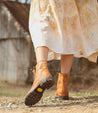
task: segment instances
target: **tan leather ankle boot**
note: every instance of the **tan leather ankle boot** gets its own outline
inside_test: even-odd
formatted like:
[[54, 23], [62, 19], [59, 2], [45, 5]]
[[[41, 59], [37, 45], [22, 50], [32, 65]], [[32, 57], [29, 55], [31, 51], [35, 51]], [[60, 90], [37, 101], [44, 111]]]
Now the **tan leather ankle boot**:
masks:
[[69, 100], [68, 86], [69, 80], [69, 74], [65, 74], [59, 73], [58, 78], [57, 86], [57, 90], [55, 94], [55, 97], [59, 99], [65, 100]]
[[48, 69], [47, 64], [47, 62], [43, 61], [42, 61], [38, 63], [37, 62], [36, 67], [35, 78], [31, 88], [26, 95], [25, 101], [25, 105], [30, 106], [34, 105], [35, 104], [40, 101], [40, 100], [43, 95], [43, 91], [44, 93], [45, 89], [48, 89], [53, 86], [54, 82], [51, 74]]

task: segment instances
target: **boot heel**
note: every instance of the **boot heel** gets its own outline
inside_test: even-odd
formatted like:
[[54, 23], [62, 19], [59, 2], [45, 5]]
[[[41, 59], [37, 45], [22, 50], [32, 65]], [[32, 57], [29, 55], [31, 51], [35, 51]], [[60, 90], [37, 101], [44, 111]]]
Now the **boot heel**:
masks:
[[49, 79], [44, 80], [44, 84], [43, 82], [42, 86], [44, 89], [48, 89], [52, 87], [54, 84], [54, 82], [52, 78], [47, 78]]

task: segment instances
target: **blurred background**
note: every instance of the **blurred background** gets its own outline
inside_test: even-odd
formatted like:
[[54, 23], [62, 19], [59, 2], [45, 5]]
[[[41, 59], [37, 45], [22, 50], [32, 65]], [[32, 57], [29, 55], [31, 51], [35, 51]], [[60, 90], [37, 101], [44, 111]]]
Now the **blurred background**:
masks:
[[[29, 34], [28, 24], [30, 4], [31, 0], [0, 0], [0, 82], [16, 85], [31, 85], [33, 81], [33, 76], [32, 69], [35, 68], [36, 63], [36, 59], [34, 50], [33, 43], [31, 40], [30, 33]], [[94, 91], [98, 91], [98, 61], [95, 63], [91, 62], [84, 58], [74, 58], [72, 67], [71, 71], [70, 80], [70, 90], [79, 91], [86, 89], [84, 90]], [[55, 88], [56, 86], [58, 72], [60, 72], [60, 60], [51, 60], [53, 61], [48, 61], [48, 66], [50, 70], [50, 71], [54, 77], [55, 81]]]

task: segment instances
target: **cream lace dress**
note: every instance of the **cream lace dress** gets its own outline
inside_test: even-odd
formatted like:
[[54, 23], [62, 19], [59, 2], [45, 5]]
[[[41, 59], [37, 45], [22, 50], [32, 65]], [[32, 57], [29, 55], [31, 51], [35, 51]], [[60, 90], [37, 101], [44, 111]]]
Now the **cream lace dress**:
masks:
[[61, 54], [74, 54], [74, 57], [84, 57], [88, 59], [89, 61], [97, 63], [98, 49], [98, 5], [97, 0], [32, 0], [31, 3], [29, 18], [29, 28], [32, 40], [34, 45], [34, 49], [35, 49], [40, 46], [45, 46], [49, 48], [48, 58], [47, 61], [55, 59], [56, 60], [60, 60], [61, 58]]

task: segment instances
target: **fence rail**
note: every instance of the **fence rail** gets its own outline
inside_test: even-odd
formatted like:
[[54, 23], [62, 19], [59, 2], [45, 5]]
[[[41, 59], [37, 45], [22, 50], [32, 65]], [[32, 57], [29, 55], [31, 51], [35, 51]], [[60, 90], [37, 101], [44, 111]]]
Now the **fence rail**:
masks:
[[5, 1], [10, 1], [23, 3], [28, 4], [30, 4], [31, 0], [0, 0], [0, 2]]

